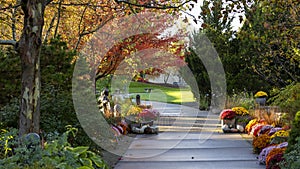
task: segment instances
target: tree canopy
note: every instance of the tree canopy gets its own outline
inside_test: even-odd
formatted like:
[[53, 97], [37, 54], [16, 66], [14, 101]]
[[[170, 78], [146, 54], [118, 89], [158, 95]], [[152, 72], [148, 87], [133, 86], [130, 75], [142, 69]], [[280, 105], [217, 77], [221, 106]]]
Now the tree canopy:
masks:
[[240, 54], [247, 66], [252, 68], [253, 71], [269, 82], [269, 83], [278, 87], [283, 87], [295, 81], [299, 81], [300, 69], [299, 65], [300, 57], [299, 53], [300, 31], [300, 24], [299, 13], [300, 5], [299, 1], [295, 1], [291, 0], [287, 1], [282, 0], [274, 1], [261, 0], [259, 1], [255, 1], [251, 7], [245, 14], [245, 20], [243, 26], [238, 34], [238, 38], [240, 42], [241, 49]]
[[40, 100], [41, 80], [40, 73], [41, 69], [40, 58], [40, 53], [42, 49], [42, 45], [59, 36], [74, 50], [80, 49], [89, 39], [90, 36], [101, 28], [109, 21], [115, 18], [138, 13], [149, 10], [154, 12], [158, 10], [164, 10], [169, 13], [171, 13], [187, 5], [193, 0], [182, 1], [178, 0], [174, 1], [156, 0], [125, 1], [119, 0], [112, 1], [108, 0], [103, 1], [89, 0], [74, 1], [70, 0], [24, 0], [18, 1], [14, 0], [2, 1], [0, 3], [0, 21], [1, 25], [0, 30], [0, 45], [12, 45], [20, 57], [21, 63], [21, 109], [19, 119], [20, 136], [30, 132], [34, 132], [39, 133], [40, 115]]

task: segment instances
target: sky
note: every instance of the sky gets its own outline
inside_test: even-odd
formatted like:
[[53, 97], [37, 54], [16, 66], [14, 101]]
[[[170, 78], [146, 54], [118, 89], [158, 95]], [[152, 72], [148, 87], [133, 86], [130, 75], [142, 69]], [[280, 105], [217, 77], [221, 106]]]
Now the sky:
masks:
[[[200, 8], [201, 4], [202, 6], [203, 0], [198, 0], [198, 2], [191, 11], [185, 11], [188, 13], [197, 17], [200, 13], [201, 12]], [[192, 28], [193, 28], [197, 30], [199, 29], [202, 23], [198, 22], [198, 24], [197, 24], [194, 22], [192, 17], [187, 14], [184, 14], [185, 17], [186, 15], [189, 21], [190, 24], [191, 22]], [[232, 27], [233, 25], [233, 30], [238, 30], [241, 26], [242, 24], [240, 22], [238, 17], [237, 17], [233, 20]], [[236, 14], [233, 14], [230, 16], [234, 16]]]

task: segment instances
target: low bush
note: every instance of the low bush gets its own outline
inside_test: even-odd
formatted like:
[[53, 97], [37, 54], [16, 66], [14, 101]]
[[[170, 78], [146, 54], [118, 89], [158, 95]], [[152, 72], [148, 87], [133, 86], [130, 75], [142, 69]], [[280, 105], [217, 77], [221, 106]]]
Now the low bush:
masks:
[[293, 149], [288, 152], [286, 151], [284, 155], [284, 162], [283, 160], [280, 164], [280, 168], [283, 169], [299, 169], [300, 167], [300, 136], [296, 138], [297, 142], [297, 143], [293, 145]]
[[18, 98], [14, 98], [10, 100], [9, 103], [4, 106], [0, 108], [0, 128], [7, 128], [11, 127], [16, 128], [18, 127], [18, 116], [20, 109], [19, 110], [20, 104], [20, 100]]
[[94, 152], [90, 151], [88, 146], [82, 146], [72, 147], [68, 140], [71, 137], [75, 137], [78, 129], [68, 126], [67, 131], [59, 136], [54, 134], [51, 138], [44, 143], [40, 143], [40, 140], [35, 140], [35, 143], [33, 140], [27, 139], [22, 138], [21, 141], [17, 136], [17, 130], [13, 129], [9, 131], [3, 129], [0, 136], [1, 150], [0, 168], [47, 168], [51, 169], [58, 168], [88, 168], [93, 169], [91, 168], [99, 169], [97, 168], [105, 169], [109, 168], [102, 159], [101, 157]]
[[272, 93], [273, 96], [268, 100], [272, 102], [272, 105], [279, 106], [284, 112], [288, 112], [291, 118], [293, 119], [295, 116], [296, 112], [300, 110], [300, 83], [293, 83], [280, 90], [278, 90], [274, 89]]

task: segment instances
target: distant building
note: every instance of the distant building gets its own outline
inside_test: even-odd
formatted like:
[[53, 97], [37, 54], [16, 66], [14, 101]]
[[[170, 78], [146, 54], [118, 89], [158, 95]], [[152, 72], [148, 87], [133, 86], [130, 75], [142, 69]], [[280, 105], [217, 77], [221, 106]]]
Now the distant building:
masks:
[[171, 74], [160, 74], [160, 76], [151, 77], [151, 75], [147, 75], [147, 78], [149, 82], [156, 83], [163, 83], [172, 84], [176, 86], [180, 86], [182, 87], [187, 86], [187, 84], [182, 77], [178, 74], [173, 73]]

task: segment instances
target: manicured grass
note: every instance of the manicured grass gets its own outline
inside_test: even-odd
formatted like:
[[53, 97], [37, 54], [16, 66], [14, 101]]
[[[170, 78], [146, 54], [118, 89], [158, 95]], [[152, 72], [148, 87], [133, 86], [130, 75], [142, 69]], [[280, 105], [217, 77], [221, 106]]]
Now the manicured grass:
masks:
[[[141, 100], [145, 100], [158, 101], [162, 102], [180, 104], [186, 102], [194, 102], [195, 100], [191, 91], [190, 88], [179, 88], [167, 87], [160, 85], [144, 83], [136, 82], [131, 82], [129, 88], [129, 93], [134, 94], [138, 94], [141, 96]], [[146, 93], [145, 89], [152, 89], [150, 93]]]

